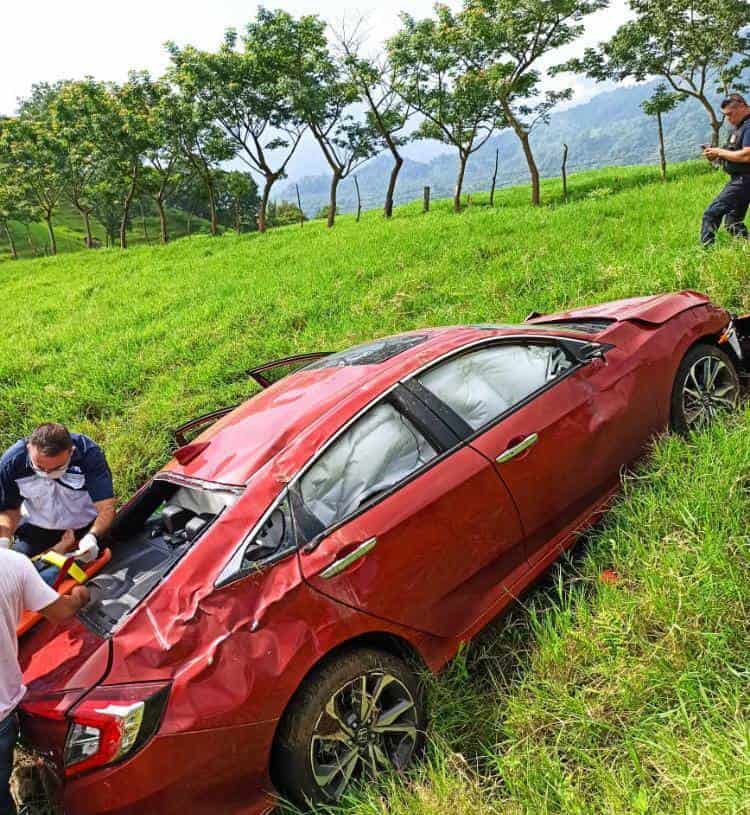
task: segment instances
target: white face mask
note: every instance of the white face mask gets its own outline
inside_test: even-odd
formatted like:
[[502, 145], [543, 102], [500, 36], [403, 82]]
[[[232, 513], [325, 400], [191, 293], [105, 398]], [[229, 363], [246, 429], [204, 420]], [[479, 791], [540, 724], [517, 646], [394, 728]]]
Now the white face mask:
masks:
[[70, 465], [70, 461], [72, 457], [72, 453], [67, 462], [63, 465], [53, 470], [47, 471], [41, 469], [34, 466], [33, 461], [31, 466], [35, 474], [41, 478], [52, 479], [59, 479], [66, 473]]

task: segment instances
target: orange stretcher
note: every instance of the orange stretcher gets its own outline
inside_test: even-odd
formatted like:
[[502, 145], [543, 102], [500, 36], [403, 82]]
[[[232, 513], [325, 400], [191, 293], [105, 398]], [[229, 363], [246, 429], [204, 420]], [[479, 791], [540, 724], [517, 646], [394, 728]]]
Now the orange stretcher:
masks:
[[[60, 594], [69, 594], [75, 586], [83, 584], [103, 568], [111, 560], [111, 552], [110, 548], [105, 548], [96, 560], [84, 565], [79, 565], [74, 558], [51, 551], [44, 553], [37, 558], [57, 567], [61, 570], [53, 586]], [[26, 610], [23, 614], [17, 629], [17, 636], [20, 638], [38, 623], [43, 618], [39, 612], [33, 612]]]

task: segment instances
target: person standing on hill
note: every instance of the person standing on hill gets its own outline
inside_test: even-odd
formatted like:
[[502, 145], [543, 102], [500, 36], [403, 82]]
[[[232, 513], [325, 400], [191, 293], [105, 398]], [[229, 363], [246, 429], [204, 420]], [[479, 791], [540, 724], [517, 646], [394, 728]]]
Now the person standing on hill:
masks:
[[732, 93], [721, 102], [721, 110], [733, 128], [729, 141], [723, 148], [713, 147], [704, 147], [703, 156], [711, 161], [719, 160], [725, 172], [729, 174], [730, 179], [722, 190], [704, 212], [701, 229], [701, 243], [705, 248], [714, 244], [715, 234], [723, 220], [728, 232], [735, 237], [748, 238], [748, 230], [744, 222], [750, 201], [750, 107], [743, 96], [738, 93]]
[[[70, 433], [62, 424], [48, 423], [39, 426], [28, 439], [21, 439], [9, 448], [0, 459], [0, 547], [9, 548], [33, 558], [51, 549], [59, 555], [68, 554], [77, 547], [78, 559], [88, 562], [98, 557], [98, 541], [110, 527], [115, 515], [115, 500], [111, 473], [102, 449], [84, 434]], [[59, 563], [54, 565], [55, 558], [51, 557], [52, 565], [40, 560], [36, 562], [45, 580], [52, 583], [57, 576]]]

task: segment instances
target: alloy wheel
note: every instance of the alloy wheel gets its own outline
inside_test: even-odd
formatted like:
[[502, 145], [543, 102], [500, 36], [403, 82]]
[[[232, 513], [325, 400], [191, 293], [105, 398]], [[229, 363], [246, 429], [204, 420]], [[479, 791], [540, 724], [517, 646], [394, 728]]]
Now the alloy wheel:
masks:
[[688, 428], [693, 429], [704, 427], [722, 410], [733, 410], [737, 405], [739, 392], [736, 380], [728, 365], [720, 358], [709, 354], [695, 361], [688, 371], [683, 384], [682, 395], [683, 414]]
[[410, 762], [417, 744], [418, 710], [411, 693], [399, 679], [384, 671], [371, 671], [357, 677], [339, 689], [330, 697], [314, 728], [310, 746], [311, 767], [316, 784], [329, 800], [338, 800], [352, 781], [376, 777], [387, 768], [404, 769]]

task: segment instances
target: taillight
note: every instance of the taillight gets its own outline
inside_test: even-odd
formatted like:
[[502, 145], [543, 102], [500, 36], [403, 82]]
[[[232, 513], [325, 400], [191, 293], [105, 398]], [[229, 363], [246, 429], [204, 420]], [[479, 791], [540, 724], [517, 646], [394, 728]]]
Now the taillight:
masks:
[[64, 752], [65, 772], [67, 776], [77, 775], [88, 770], [117, 762], [140, 748], [158, 729], [168, 697], [169, 687], [168, 683], [141, 683], [125, 685], [100, 687], [93, 690], [80, 701], [67, 716], [71, 721], [66, 740]]

